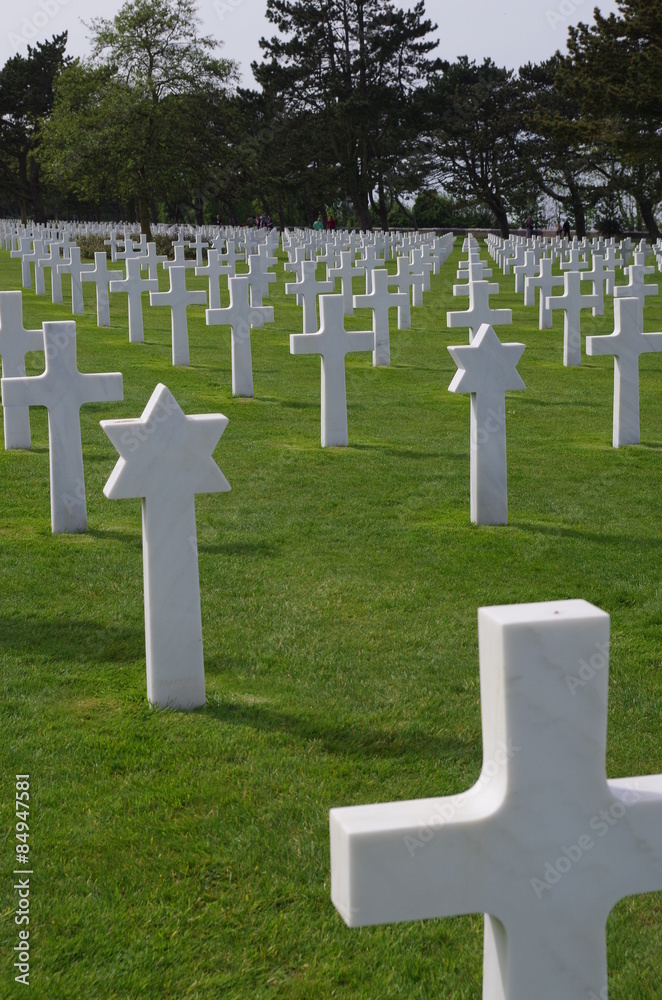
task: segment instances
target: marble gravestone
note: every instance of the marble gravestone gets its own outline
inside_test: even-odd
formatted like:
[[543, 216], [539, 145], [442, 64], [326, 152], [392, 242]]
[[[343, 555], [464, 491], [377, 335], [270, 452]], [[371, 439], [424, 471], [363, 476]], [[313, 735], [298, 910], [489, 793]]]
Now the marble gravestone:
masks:
[[94, 256], [95, 264], [94, 269], [83, 271], [80, 276], [82, 281], [94, 282], [96, 286], [97, 316], [97, 326], [102, 327], [110, 327], [109, 282], [118, 272], [108, 271], [106, 252], [95, 252]]
[[125, 257], [126, 278], [109, 281], [109, 292], [114, 293], [127, 293], [128, 303], [128, 327], [130, 343], [144, 343], [143, 311], [142, 292], [158, 292], [159, 287], [158, 278], [149, 278], [145, 279], [141, 278], [142, 261], [140, 257]]
[[188, 710], [205, 705], [205, 687], [195, 509], [195, 493], [226, 492], [231, 488], [213, 459], [213, 452], [228, 422], [222, 414], [185, 415], [166, 386], [159, 383], [139, 419], [101, 421], [101, 426], [121, 456], [103, 490], [108, 499], [142, 498], [143, 553], [147, 686], [148, 701], [158, 707]]
[[548, 299], [552, 297], [554, 288], [564, 286], [564, 277], [560, 275], [552, 275], [553, 261], [551, 257], [544, 257], [539, 261], [539, 273], [525, 278], [524, 301], [525, 306], [530, 307], [535, 306], [535, 288], [539, 289], [539, 330], [551, 329], [553, 325], [553, 316], [552, 311], [548, 306]]
[[318, 265], [316, 260], [312, 261], [301, 261], [301, 277], [294, 283], [287, 283], [284, 288], [287, 295], [297, 295], [297, 301], [302, 303], [303, 309], [303, 334], [314, 333], [319, 329], [317, 315], [317, 301], [320, 293], [330, 293], [334, 291], [335, 284], [333, 280], [317, 280], [316, 273]]
[[228, 277], [230, 303], [227, 308], [206, 309], [206, 325], [228, 325], [231, 329], [231, 347], [232, 393], [237, 396], [253, 397], [254, 393], [250, 332], [251, 328], [262, 328], [266, 322], [270, 323], [274, 321], [274, 308], [265, 306], [251, 306], [249, 302], [249, 281], [247, 275]]
[[346, 447], [348, 443], [348, 432], [345, 369], [345, 355], [351, 352], [374, 351], [374, 331], [347, 332], [344, 327], [344, 302], [342, 294], [320, 295], [320, 331], [313, 334], [298, 334], [290, 336], [290, 351], [292, 355], [321, 354], [321, 447]]
[[226, 264], [221, 263], [219, 250], [209, 249], [207, 255], [207, 264], [203, 266], [196, 266], [195, 271], [196, 276], [205, 277], [208, 282], [208, 305], [209, 309], [221, 309], [220, 280], [222, 276], [228, 276], [234, 273], [233, 268]]
[[640, 443], [639, 368], [639, 358], [641, 354], [662, 351], [662, 333], [643, 333], [640, 300], [633, 298], [614, 298], [615, 333], [605, 336], [595, 336], [586, 338], [586, 353], [590, 356], [614, 355], [613, 447]]
[[508, 524], [505, 391], [510, 390], [523, 390], [525, 386], [516, 368], [525, 348], [525, 344], [515, 343], [502, 344], [491, 326], [483, 324], [470, 345], [447, 347], [459, 369], [448, 388], [452, 393], [471, 393], [470, 456], [470, 503], [471, 521], [478, 524]]
[[484, 913], [483, 996], [486, 1000], [604, 1000], [607, 995], [606, 921], [611, 910], [623, 897], [662, 889], [662, 775], [607, 780], [605, 763], [607, 739], [609, 615], [586, 601], [565, 601], [480, 608], [478, 614], [483, 763], [477, 783], [464, 794], [330, 810], [331, 899], [345, 922], [351, 927], [478, 913]]
[[46, 366], [43, 375], [23, 378], [1, 378], [2, 406], [44, 406], [48, 409], [51, 521], [53, 533], [73, 533], [87, 531], [87, 520], [80, 418], [80, 408], [84, 403], [118, 401], [123, 399], [122, 375], [118, 373], [84, 374], [78, 370], [76, 346], [76, 326], [74, 321], [43, 323], [43, 329]]
[[447, 327], [452, 328], [469, 328], [469, 338], [470, 344], [480, 327], [484, 324], [494, 325], [507, 325], [512, 323], [512, 309], [492, 309], [489, 302], [490, 294], [499, 287], [497, 283], [491, 283], [486, 280], [470, 282], [467, 286], [461, 285], [454, 286], [453, 291], [456, 295], [469, 294], [469, 308], [464, 311], [447, 311]]
[[404, 292], [389, 292], [389, 274], [386, 268], [375, 268], [372, 272], [372, 292], [353, 296], [353, 306], [358, 309], [365, 308], [371, 310], [373, 315], [373, 331], [374, 335], [373, 366], [390, 366], [390, 339], [389, 312], [390, 308], [405, 309], [409, 306], [409, 295]]
[[68, 273], [71, 279], [72, 311], [72, 315], [80, 315], [84, 314], [84, 303], [82, 287], [82, 274], [86, 271], [94, 270], [95, 265], [90, 263], [86, 264], [81, 262], [81, 251], [79, 247], [73, 245], [69, 252], [69, 259], [58, 264], [58, 273]]
[[[22, 291], [2, 291], [0, 295], [0, 356], [2, 360], [2, 378], [26, 378], [25, 355], [30, 352], [44, 352], [44, 340], [43, 329], [35, 330], [25, 330], [23, 326], [22, 309]], [[3, 407], [4, 446], [6, 450], [31, 449], [31, 436], [28, 404]]]
[[184, 267], [171, 266], [168, 271], [169, 275], [170, 286], [168, 291], [156, 291], [150, 292], [150, 306], [168, 306], [171, 310], [172, 357], [172, 366], [190, 366], [187, 314], [187, 308], [191, 305], [207, 305], [207, 293], [203, 290], [189, 291], [186, 286], [186, 271]]
[[559, 309], [564, 310], [564, 338], [563, 361], [564, 366], [579, 366], [581, 362], [581, 310], [587, 308], [595, 308], [599, 306], [599, 297], [594, 294], [581, 294], [582, 273], [576, 269], [564, 272], [564, 294], [559, 296], [551, 296], [547, 298], [547, 308], [553, 311]]

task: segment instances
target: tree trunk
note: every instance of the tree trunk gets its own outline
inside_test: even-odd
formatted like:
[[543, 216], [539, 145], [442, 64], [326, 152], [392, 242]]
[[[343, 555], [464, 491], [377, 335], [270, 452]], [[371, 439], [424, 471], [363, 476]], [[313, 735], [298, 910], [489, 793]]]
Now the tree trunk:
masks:
[[509, 238], [510, 232], [509, 224], [506, 210], [498, 195], [489, 194], [485, 199], [485, 203], [490, 210], [494, 214], [496, 222], [499, 227], [501, 236], [506, 239]]
[[398, 206], [401, 210], [406, 218], [410, 220], [414, 229], [418, 230], [419, 227], [415, 215], [407, 209], [400, 199], [396, 198], [396, 202]]
[[36, 160], [31, 156], [29, 159], [29, 169], [30, 193], [33, 210], [33, 217], [34, 221], [40, 224], [45, 224], [46, 220], [41, 190], [40, 175], [40, 167]]
[[201, 228], [204, 224], [204, 204], [202, 196], [199, 191], [196, 191], [194, 195], [194, 210], [197, 226]]
[[583, 239], [586, 235], [586, 222], [584, 206], [578, 186], [574, 182], [568, 181], [569, 193], [575, 220], [575, 228], [578, 239]]
[[637, 204], [644, 224], [652, 241], [658, 240], [661, 234], [655, 218], [653, 206], [651, 199], [643, 196], [637, 198]]
[[138, 198], [138, 204], [141, 232], [141, 233], [146, 235], [148, 242], [152, 239], [148, 201], [146, 197], [141, 193]]

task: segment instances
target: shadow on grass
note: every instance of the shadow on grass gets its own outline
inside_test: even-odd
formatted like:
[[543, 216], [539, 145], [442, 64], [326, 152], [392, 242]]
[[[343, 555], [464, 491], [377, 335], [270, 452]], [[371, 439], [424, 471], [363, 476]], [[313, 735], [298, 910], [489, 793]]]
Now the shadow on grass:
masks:
[[137, 532], [124, 531], [113, 529], [97, 529], [88, 527], [88, 534], [101, 540], [106, 540], [110, 539], [121, 542], [129, 546], [142, 549], [142, 535]]
[[0, 619], [0, 647], [23, 660], [44, 662], [65, 661], [81, 664], [86, 663], [130, 663], [144, 657], [144, 632], [142, 628], [117, 629], [100, 625], [93, 621], [78, 620], [56, 621], [13, 617]]
[[279, 712], [261, 705], [240, 705], [223, 701], [216, 696], [207, 706], [206, 714], [225, 724], [246, 727], [268, 733], [284, 733], [304, 742], [317, 741], [327, 753], [343, 757], [386, 759], [404, 758], [413, 754], [420, 758], [438, 760], [452, 758], [481, 763], [481, 743], [457, 735], [437, 736], [424, 729], [389, 730], [362, 723], [326, 723], [318, 718]]
[[279, 552], [281, 546], [265, 541], [257, 541], [253, 542], [248, 541], [244, 542], [210, 543], [202, 542], [198, 542], [198, 551], [211, 554], [252, 556], [267, 557], [275, 557]]

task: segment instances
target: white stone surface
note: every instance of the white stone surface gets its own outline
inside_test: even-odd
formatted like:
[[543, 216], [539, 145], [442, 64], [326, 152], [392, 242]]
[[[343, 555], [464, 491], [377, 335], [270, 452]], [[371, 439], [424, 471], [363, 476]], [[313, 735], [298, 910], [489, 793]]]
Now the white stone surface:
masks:
[[[319, 328], [317, 312], [317, 301], [320, 294], [333, 292], [335, 285], [334, 280], [318, 280], [316, 274], [318, 265], [316, 261], [301, 261], [301, 277], [294, 283], [286, 283], [285, 288], [286, 295], [298, 295], [297, 301], [301, 301], [303, 308], [303, 333], [315, 333]], [[332, 269], [333, 273], [338, 269]]]
[[254, 396], [250, 328], [262, 328], [266, 324], [274, 321], [274, 307], [251, 306], [249, 302], [249, 284], [247, 275], [228, 277], [230, 303], [227, 308], [207, 309], [206, 314], [207, 325], [228, 325], [231, 329], [232, 394], [239, 396], [250, 397]]
[[44, 406], [48, 409], [51, 521], [53, 533], [83, 532], [87, 530], [87, 520], [80, 418], [80, 408], [84, 403], [118, 401], [123, 399], [122, 377], [120, 373], [83, 374], [78, 369], [77, 363], [75, 322], [44, 322], [43, 329], [46, 361], [45, 372], [39, 376], [20, 378], [2, 378], [1, 385], [3, 406]]
[[393, 308], [406, 309], [409, 304], [409, 295], [404, 292], [389, 292], [389, 274], [386, 268], [375, 268], [372, 272], [372, 292], [353, 296], [353, 305], [355, 309], [365, 308], [372, 310], [373, 320], [374, 346], [373, 353], [373, 366], [390, 366], [390, 341], [389, 310]]
[[478, 618], [484, 765], [477, 783], [465, 793], [446, 797], [333, 809], [330, 814], [332, 902], [351, 927], [483, 912], [484, 916], [483, 1000], [604, 1000], [607, 995], [606, 920], [615, 903], [629, 895], [662, 890], [662, 775], [607, 780], [605, 767], [608, 693], [609, 615], [582, 600], [480, 608]]
[[524, 301], [525, 306], [535, 306], [535, 289], [539, 288], [539, 330], [551, 329], [553, 325], [553, 319], [552, 310], [548, 308], [547, 300], [552, 296], [554, 287], [560, 287], [564, 285], [564, 278], [560, 275], [552, 275], [553, 260], [549, 258], [540, 258], [538, 274], [525, 278]]
[[147, 697], [151, 703], [160, 707], [189, 710], [206, 704], [194, 494], [229, 491], [230, 486], [213, 459], [213, 452], [228, 422], [222, 414], [185, 415], [168, 389], [159, 383], [140, 418], [132, 420], [105, 420], [100, 424], [121, 456], [103, 490], [108, 499], [142, 498], [143, 559], [147, 680]]
[[470, 499], [471, 521], [478, 524], [507, 524], [508, 515], [505, 394], [507, 390], [526, 389], [516, 367], [525, 348], [525, 344], [515, 343], [502, 344], [491, 326], [483, 324], [470, 346], [447, 347], [459, 369], [448, 388], [452, 393], [471, 393], [470, 458]]
[[150, 293], [150, 306], [163, 306], [171, 308], [172, 355], [172, 366], [190, 366], [188, 333], [187, 308], [192, 305], [207, 305], [207, 296], [204, 290], [189, 291], [186, 287], [186, 268], [170, 266], [169, 272], [170, 287], [168, 291]]
[[86, 270], [81, 273], [81, 281], [94, 282], [96, 286], [97, 314], [97, 326], [102, 327], [110, 327], [109, 291], [108, 286], [111, 279], [117, 275], [117, 271], [109, 271], [107, 265], [107, 257], [105, 252], [94, 252], [95, 265], [93, 270]]
[[656, 284], [645, 283], [645, 276], [655, 274], [655, 267], [634, 263], [623, 270], [628, 277], [628, 284], [615, 286], [613, 293], [615, 298], [635, 298], [639, 301], [640, 317], [640, 326], [643, 330], [643, 317], [646, 297], [658, 296], [660, 287]]
[[[5, 291], [0, 293], [0, 356], [2, 360], [2, 378], [21, 378], [26, 376], [25, 359], [26, 352], [44, 352], [44, 339], [43, 330], [25, 330], [23, 326], [22, 309], [22, 291]], [[6, 450], [31, 449], [31, 438], [29, 412], [29, 407], [24, 404], [3, 407], [3, 419], [4, 443]]]
[[344, 327], [343, 295], [321, 295], [320, 300], [321, 323], [319, 332], [312, 334], [298, 334], [290, 336], [290, 351], [292, 355], [321, 354], [321, 447], [338, 446], [348, 446], [348, 431], [345, 372], [345, 355], [351, 352], [370, 351], [374, 349], [374, 331], [347, 332]]
[[159, 285], [157, 277], [144, 279], [140, 275], [143, 268], [142, 258], [138, 257], [126, 258], [125, 259], [126, 276], [122, 279], [116, 279], [109, 282], [109, 292], [114, 293], [126, 293], [128, 301], [128, 319], [129, 343], [144, 343], [143, 307], [142, 294], [149, 292], [158, 292]]
[[614, 398], [613, 421], [613, 444], [615, 448], [640, 442], [639, 367], [640, 354], [662, 351], [662, 333], [644, 333], [641, 327], [640, 301], [635, 298], [615, 298], [614, 303], [615, 329], [612, 335], [586, 338], [586, 353], [590, 356], [614, 355]]
[[[492, 309], [489, 300], [495, 285], [486, 280], [470, 282], [467, 288], [469, 296], [469, 308], [464, 311], [447, 311], [447, 327], [452, 328], [469, 328], [469, 339], [471, 343], [480, 327], [485, 323], [491, 326], [512, 324], [512, 309]], [[459, 291], [464, 286], [454, 286], [454, 295], [456, 287]]]
[[579, 366], [581, 362], [581, 310], [587, 308], [595, 308], [599, 303], [598, 297], [593, 294], [581, 294], [581, 283], [583, 276], [579, 270], [565, 271], [564, 278], [564, 295], [547, 297], [547, 308], [553, 311], [559, 309], [564, 310], [564, 336], [563, 365], [568, 366]]
[[68, 260], [58, 264], [58, 273], [69, 273], [71, 281], [72, 307], [72, 314], [76, 315], [80, 315], [84, 314], [84, 303], [82, 287], [82, 274], [86, 271], [90, 271], [94, 270], [95, 265], [81, 262], [81, 251], [79, 247], [75, 246], [70, 248]]

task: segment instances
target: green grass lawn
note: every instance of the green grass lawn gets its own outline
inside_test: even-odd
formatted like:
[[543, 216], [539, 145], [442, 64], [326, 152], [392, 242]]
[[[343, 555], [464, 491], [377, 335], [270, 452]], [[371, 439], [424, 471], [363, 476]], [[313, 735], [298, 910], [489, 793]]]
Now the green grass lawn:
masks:
[[[479, 529], [469, 521], [469, 398], [447, 392], [456, 368], [445, 347], [467, 341], [467, 332], [446, 330], [445, 310], [466, 308], [466, 299], [451, 298], [461, 241], [406, 332], [391, 331], [391, 368], [373, 370], [369, 353], [347, 357], [349, 448], [320, 449], [320, 358], [289, 356], [289, 333], [301, 331], [301, 311], [285, 292], [282, 266], [271, 292], [277, 323], [252, 333], [255, 399], [232, 398], [229, 329], [205, 326], [203, 306], [189, 309], [191, 368], [171, 367], [170, 310], [145, 308], [146, 344], [129, 345], [125, 295], [111, 295], [112, 328], [97, 329], [93, 286], [85, 285], [86, 316], [77, 318], [79, 367], [85, 372], [122, 371], [125, 402], [87, 405], [81, 411], [89, 527], [85, 535], [51, 536], [46, 412], [32, 409], [32, 452], [0, 452], [0, 689], [3, 860], [0, 997], [19, 996], [11, 957], [18, 930], [13, 921], [14, 774], [31, 775], [31, 997], [52, 1000], [188, 998], [433, 998], [477, 1000], [482, 994], [482, 917], [472, 916], [349, 931], [330, 903], [328, 810], [335, 806], [459, 793], [476, 781], [482, 764], [476, 608], [483, 605], [584, 597], [610, 613], [612, 633], [607, 771], [610, 777], [662, 772], [662, 356], [641, 357], [641, 446], [612, 449], [613, 361], [583, 357], [580, 369], [562, 367], [562, 315], [556, 312], [553, 331], [538, 332], [537, 309], [525, 309], [511, 278], [500, 277], [499, 307], [513, 307], [513, 327], [498, 329], [499, 337], [528, 345], [518, 368], [528, 389], [506, 396], [510, 526]], [[101, 490], [118, 458], [98, 420], [139, 416], [159, 380], [169, 387], [186, 413], [223, 412], [230, 421], [214, 455], [233, 491], [196, 498], [207, 708], [188, 714], [151, 710], [146, 703], [140, 501], [107, 501]], [[661, 895], [625, 899], [608, 921], [610, 1000], [660, 998]], [[71, 318], [67, 277], [64, 305], [24, 292], [24, 326]], [[1, 251], [0, 289], [20, 289], [20, 262]], [[583, 333], [612, 333], [613, 315], [609, 299], [604, 319], [583, 312]], [[662, 299], [646, 300], [647, 330], [662, 330]], [[347, 325], [366, 329], [370, 314], [362, 312]], [[30, 355], [29, 373], [39, 373], [39, 355]]]

